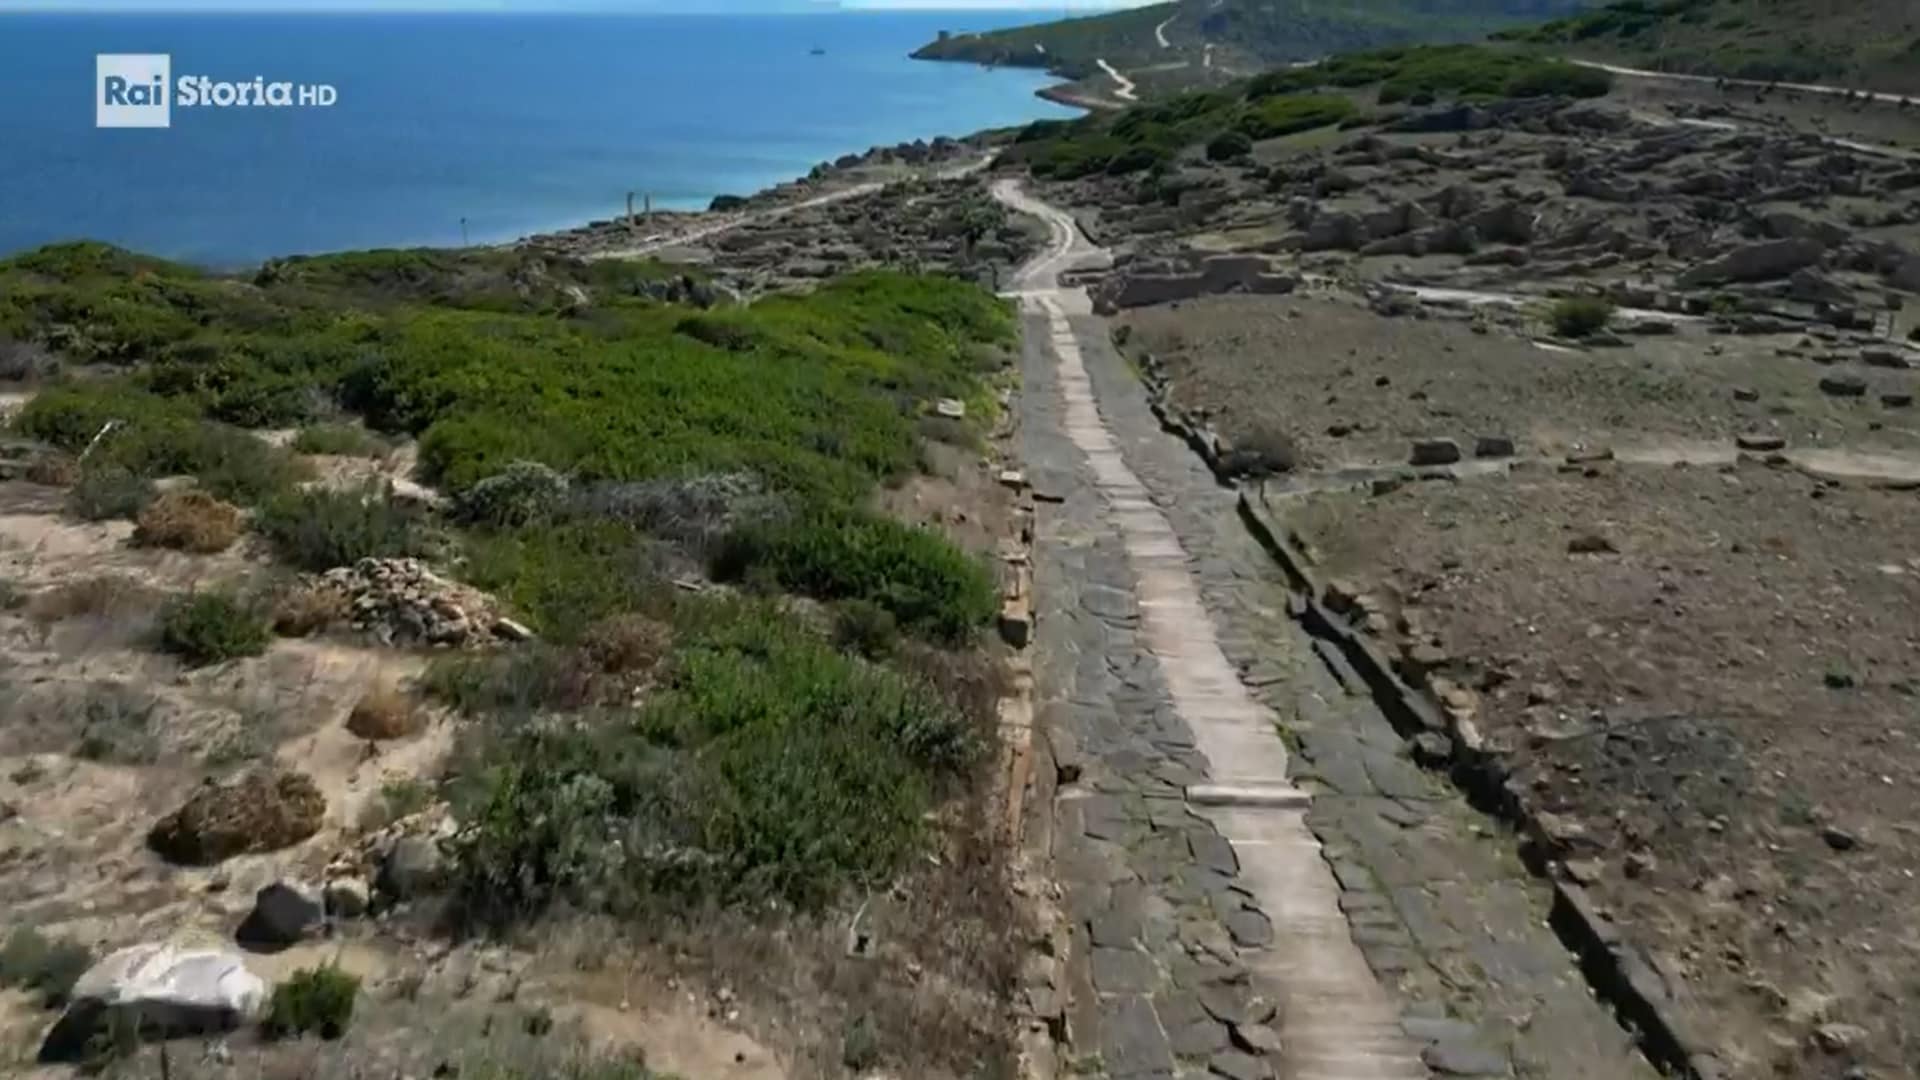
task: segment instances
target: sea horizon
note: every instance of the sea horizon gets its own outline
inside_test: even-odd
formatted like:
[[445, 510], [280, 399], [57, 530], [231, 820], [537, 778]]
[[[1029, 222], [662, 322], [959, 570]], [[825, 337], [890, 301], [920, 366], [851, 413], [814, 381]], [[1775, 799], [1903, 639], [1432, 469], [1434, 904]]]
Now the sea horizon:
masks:
[[[0, 113], [0, 144], [16, 148], [0, 178], [0, 256], [63, 240], [90, 239], [213, 268], [242, 268], [272, 257], [369, 248], [498, 244], [617, 216], [629, 190], [663, 210], [703, 210], [716, 194], [750, 194], [806, 175], [816, 163], [878, 147], [1080, 114], [1035, 95], [1056, 80], [1037, 71], [914, 61], [906, 54], [944, 29], [971, 30], [1022, 21], [1022, 11], [972, 9], [733, 14], [463, 12], [459, 13], [9, 13], [0, 44], [0, 90], [15, 107]], [[318, 84], [337, 88], [337, 102], [328, 108], [172, 108], [171, 127], [159, 130], [97, 129], [91, 92], [98, 53], [168, 54], [173, 78]]]

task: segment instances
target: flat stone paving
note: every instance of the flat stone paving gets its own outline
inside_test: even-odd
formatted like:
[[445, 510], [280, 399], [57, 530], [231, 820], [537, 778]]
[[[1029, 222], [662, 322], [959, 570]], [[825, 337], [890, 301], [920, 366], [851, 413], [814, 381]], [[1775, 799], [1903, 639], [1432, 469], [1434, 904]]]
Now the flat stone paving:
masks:
[[[1268, 1077], [1294, 1079], [1424, 1076], [1655, 1077], [1546, 924], [1546, 893], [1511, 856], [1513, 843], [1409, 757], [1403, 742], [1366, 699], [1347, 695], [1286, 610], [1285, 586], [1203, 464], [1152, 417], [1141, 386], [1109, 346], [1104, 322], [1086, 315], [1047, 316], [1044, 293], [1028, 301], [1021, 433], [1028, 477], [1040, 497], [1035, 553], [1037, 715], [1053, 743], [1060, 772], [1052, 858], [1074, 934], [1068, 963], [1070, 1069], [1111, 1077]], [[1196, 812], [1182, 795], [1188, 786], [1235, 779], [1236, 759], [1209, 763], [1169, 687], [1167, 669], [1188, 660], [1167, 654], [1142, 606], [1182, 596], [1168, 569], [1177, 564], [1213, 625], [1209, 639], [1251, 697], [1270, 709], [1293, 752], [1280, 758], [1293, 784], [1315, 794], [1297, 845], [1319, 844], [1326, 868], [1270, 880], [1285, 858], [1241, 857], [1290, 810], [1238, 804]], [[1055, 336], [1069, 328], [1117, 461], [1096, 461], [1072, 440]], [[1358, 988], [1290, 938], [1324, 905], [1343, 914], [1347, 937], [1377, 981]], [[1104, 493], [1119, 463], [1147, 500], [1131, 506]], [[1351, 1053], [1313, 1042], [1346, 1014]], [[1155, 519], [1171, 528], [1143, 557], [1137, 541]], [[1277, 896], [1288, 910], [1262, 910], [1256, 898]], [[1385, 1000], [1388, 1032], [1369, 1018]]]

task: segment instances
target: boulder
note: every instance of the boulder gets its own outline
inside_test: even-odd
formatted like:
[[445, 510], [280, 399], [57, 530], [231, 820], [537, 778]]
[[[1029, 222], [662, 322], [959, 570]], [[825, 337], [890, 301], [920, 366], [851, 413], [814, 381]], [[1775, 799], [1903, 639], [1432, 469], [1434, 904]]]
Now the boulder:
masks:
[[1523, 245], [1533, 242], [1539, 215], [1521, 203], [1508, 201], [1486, 209], [1471, 216], [1469, 223], [1480, 237], [1495, 243]]
[[430, 893], [441, 886], [445, 875], [444, 858], [438, 845], [430, 838], [408, 835], [397, 840], [382, 862], [375, 883], [376, 889], [382, 896], [395, 901], [405, 901]]
[[1417, 466], [1448, 465], [1460, 461], [1462, 456], [1458, 443], [1448, 438], [1428, 438], [1414, 441], [1408, 463]]
[[1484, 459], [1512, 457], [1516, 451], [1515, 442], [1511, 437], [1503, 435], [1483, 435], [1475, 438], [1474, 457]]
[[1787, 276], [1801, 269], [1818, 263], [1827, 248], [1819, 241], [1808, 237], [1757, 242], [1736, 248], [1717, 258], [1688, 270], [1679, 277], [1678, 285], [1688, 288], [1732, 282], [1754, 281]]
[[276, 951], [297, 943], [320, 929], [324, 923], [324, 911], [320, 899], [304, 888], [278, 880], [258, 891], [253, 909], [237, 930], [236, 939], [245, 946], [264, 951]]
[[96, 1036], [107, 1030], [128, 1031], [159, 1037], [229, 1031], [259, 1016], [268, 994], [265, 982], [247, 969], [243, 956], [228, 949], [197, 946], [182, 942], [143, 943], [118, 950], [94, 964], [73, 984], [69, 1008], [48, 1034], [39, 1052], [42, 1061], [71, 1061], [84, 1057]]
[[1835, 372], [1821, 377], [1818, 384], [1821, 391], [1831, 396], [1842, 397], [1861, 397], [1866, 394], [1868, 387], [1866, 380], [1857, 374], [1842, 372]]
[[1359, 219], [1352, 214], [1336, 213], [1316, 216], [1308, 226], [1301, 244], [1302, 250], [1309, 251], [1334, 250], [1352, 250], [1358, 248], [1364, 240], [1365, 230]]

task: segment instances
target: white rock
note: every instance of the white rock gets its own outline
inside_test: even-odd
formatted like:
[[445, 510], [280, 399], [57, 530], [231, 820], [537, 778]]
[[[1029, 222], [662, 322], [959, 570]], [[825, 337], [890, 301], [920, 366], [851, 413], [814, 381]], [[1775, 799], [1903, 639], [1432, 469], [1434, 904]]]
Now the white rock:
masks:
[[203, 1033], [231, 1030], [260, 1016], [268, 992], [263, 980], [248, 970], [242, 957], [232, 950], [175, 942], [137, 944], [114, 952], [93, 965], [73, 985], [71, 1007], [48, 1042], [74, 1040], [77, 1047], [108, 1018], [134, 1017], [140, 1029], [174, 1033]]
[[346, 876], [328, 880], [324, 892], [325, 908], [329, 914], [340, 917], [355, 917], [366, 913], [370, 903], [371, 887], [363, 877]]

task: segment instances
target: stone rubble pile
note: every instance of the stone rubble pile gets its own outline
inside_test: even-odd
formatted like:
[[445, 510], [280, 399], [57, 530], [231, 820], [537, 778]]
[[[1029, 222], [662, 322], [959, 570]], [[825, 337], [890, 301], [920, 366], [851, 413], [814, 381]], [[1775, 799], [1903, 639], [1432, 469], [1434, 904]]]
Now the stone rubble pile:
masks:
[[406, 558], [366, 558], [350, 566], [329, 570], [319, 579], [327, 587], [337, 589], [347, 597], [353, 627], [373, 634], [385, 644], [414, 643], [453, 647], [475, 647], [505, 641], [522, 641], [532, 636], [527, 627], [499, 614], [497, 601], [480, 591], [438, 575], [417, 559]]

